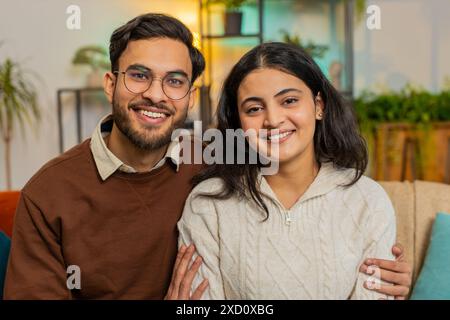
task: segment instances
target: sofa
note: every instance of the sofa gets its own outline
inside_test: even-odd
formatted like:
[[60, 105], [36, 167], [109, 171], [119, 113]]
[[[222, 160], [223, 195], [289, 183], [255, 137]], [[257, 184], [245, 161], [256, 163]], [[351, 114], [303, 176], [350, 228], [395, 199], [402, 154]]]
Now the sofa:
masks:
[[426, 254], [435, 217], [438, 212], [443, 212], [450, 213], [450, 185], [442, 183], [419, 181], [413, 182], [379, 182], [388, 194], [395, 208], [397, 219], [397, 241], [404, 246], [406, 259], [410, 262], [413, 268], [413, 286], [416, 281], [423, 265]]
[[[437, 212], [446, 212], [450, 213], [450, 185], [440, 183], [419, 181], [413, 182], [380, 182], [392, 201], [397, 215], [397, 241], [404, 246], [406, 259], [410, 262], [413, 268], [413, 286], [417, 279], [424, 261], [430, 237], [433, 222]], [[14, 212], [19, 198], [19, 192], [0, 192], [0, 231], [4, 231], [6, 235], [11, 236]], [[5, 249], [0, 255], [5, 255]]]
[[5, 191], [0, 193], [0, 231], [3, 231], [7, 236], [11, 237], [12, 233], [14, 215], [18, 202], [20, 195], [20, 191]]
[[10, 191], [8, 192], [0, 192], [0, 301], [2, 297], [4, 282], [4, 278], [6, 271], [7, 262], [10, 248], [10, 238], [12, 234], [12, 231], [14, 215], [19, 198], [21, 192], [15, 191]]

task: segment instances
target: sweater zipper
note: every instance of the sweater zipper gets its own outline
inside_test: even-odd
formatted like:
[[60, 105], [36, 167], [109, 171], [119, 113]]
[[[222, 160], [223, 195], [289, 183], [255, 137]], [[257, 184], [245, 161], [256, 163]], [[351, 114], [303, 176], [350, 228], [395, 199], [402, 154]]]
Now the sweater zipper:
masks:
[[292, 221], [291, 215], [289, 210], [286, 210], [285, 213], [285, 223], [286, 225], [290, 225], [290, 224]]

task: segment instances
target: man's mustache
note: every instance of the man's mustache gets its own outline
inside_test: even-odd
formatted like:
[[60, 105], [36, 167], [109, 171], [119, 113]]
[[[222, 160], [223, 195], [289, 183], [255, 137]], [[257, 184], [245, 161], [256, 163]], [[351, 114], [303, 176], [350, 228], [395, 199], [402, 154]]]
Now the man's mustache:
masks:
[[141, 100], [133, 103], [131, 103], [127, 106], [131, 109], [135, 109], [141, 106], [154, 107], [163, 110], [167, 112], [171, 115], [175, 114], [175, 110], [174, 109], [167, 106], [166, 104], [162, 103], [153, 103], [152, 101], [148, 100]]

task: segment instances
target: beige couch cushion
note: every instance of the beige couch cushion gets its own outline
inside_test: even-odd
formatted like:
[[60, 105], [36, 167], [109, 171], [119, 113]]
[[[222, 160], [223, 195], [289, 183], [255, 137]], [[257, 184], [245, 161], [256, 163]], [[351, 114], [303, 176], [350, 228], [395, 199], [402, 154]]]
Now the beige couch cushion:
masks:
[[415, 185], [415, 264], [416, 268], [414, 274], [414, 280], [416, 279], [423, 264], [430, 237], [432, 225], [434, 221], [437, 212], [445, 212], [450, 213], [450, 185], [432, 182], [416, 181]]
[[397, 218], [397, 241], [405, 247], [405, 254], [407, 261], [411, 262], [413, 269], [413, 282], [415, 282], [420, 272], [428, 246], [432, 225], [437, 212], [450, 212], [450, 186], [442, 183], [415, 181], [414, 183], [406, 182], [380, 182], [390, 197], [395, 209]]

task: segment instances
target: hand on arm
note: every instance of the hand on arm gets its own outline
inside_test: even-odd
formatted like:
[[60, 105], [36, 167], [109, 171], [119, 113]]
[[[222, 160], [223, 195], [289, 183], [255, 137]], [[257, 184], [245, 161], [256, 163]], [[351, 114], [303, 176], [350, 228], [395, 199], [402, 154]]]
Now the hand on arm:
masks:
[[[186, 292], [192, 292], [195, 298], [208, 299], [225, 299], [222, 276], [220, 266], [219, 228], [217, 212], [210, 198], [200, 197], [191, 196], [187, 199], [181, 220], [178, 222], [179, 238], [179, 245], [180, 251], [178, 259], [177, 270], [174, 276], [171, 297], [173, 297], [178, 285], [178, 293], [183, 288], [183, 297], [186, 298]], [[193, 260], [197, 254], [201, 257], [199, 260]]]
[[397, 244], [392, 247], [392, 252], [396, 258], [395, 261], [391, 260], [380, 259], [372, 258], [366, 259], [360, 267], [360, 272], [370, 275], [373, 271], [373, 268], [369, 268], [369, 266], [375, 266], [379, 268], [381, 280], [391, 283], [392, 285], [381, 285], [378, 287], [371, 289], [365, 283], [364, 286], [366, 289], [373, 290], [380, 293], [395, 297], [396, 300], [405, 300], [409, 294], [412, 282], [412, 269], [409, 263], [405, 261], [403, 247], [399, 244]]
[[202, 258], [199, 256], [191, 263], [192, 258], [195, 252], [195, 246], [190, 244], [189, 248], [182, 244], [178, 252], [174, 268], [170, 285], [167, 293], [164, 299], [167, 300], [199, 300], [202, 296], [208, 286], [208, 280], [204, 279], [194, 292], [190, 295], [191, 288], [195, 277], [202, 263]]

